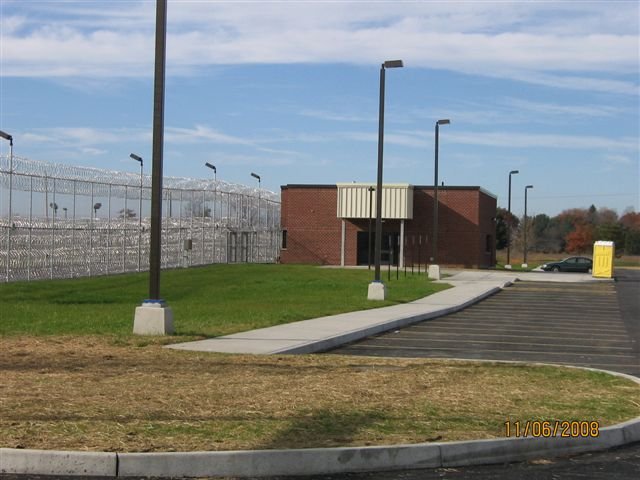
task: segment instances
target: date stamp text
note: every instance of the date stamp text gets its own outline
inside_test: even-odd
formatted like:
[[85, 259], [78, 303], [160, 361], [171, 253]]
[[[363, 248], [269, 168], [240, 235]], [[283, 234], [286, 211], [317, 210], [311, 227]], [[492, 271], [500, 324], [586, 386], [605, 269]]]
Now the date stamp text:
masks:
[[600, 430], [600, 423], [597, 421], [562, 421], [554, 420], [548, 421], [528, 420], [526, 421], [508, 421], [504, 423], [505, 433], [505, 437], [540, 437], [547, 438], [551, 437], [572, 438], [577, 438], [598, 437]]

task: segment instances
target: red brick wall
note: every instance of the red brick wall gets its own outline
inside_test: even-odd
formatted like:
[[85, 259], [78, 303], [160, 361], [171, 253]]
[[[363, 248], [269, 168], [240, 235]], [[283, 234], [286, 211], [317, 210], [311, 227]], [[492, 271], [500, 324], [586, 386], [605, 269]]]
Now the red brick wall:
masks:
[[[337, 188], [333, 186], [287, 186], [282, 188], [282, 228], [287, 230], [288, 248], [281, 250], [281, 262], [286, 263], [310, 263], [340, 265], [340, 257], [342, 220], [337, 217]], [[496, 213], [496, 199], [475, 187], [464, 188], [444, 187], [439, 189], [438, 230], [438, 245], [437, 262], [443, 265], [474, 267], [485, 267], [493, 265], [495, 260], [495, 247], [486, 252], [486, 236], [490, 234], [495, 245], [495, 226], [493, 219]], [[433, 221], [433, 187], [414, 187], [414, 202], [413, 219], [405, 221], [405, 263], [427, 263], [432, 253]], [[368, 231], [368, 220], [346, 220], [345, 265], [357, 264], [357, 231]], [[400, 221], [387, 220], [383, 227], [385, 232], [400, 232]]]
[[337, 218], [337, 186], [305, 186], [303, 187], [283, 187], [281, 193], [281, 225], [283, 230], [287, 230], [287, 248], [281, 250], [281, 263], [306, 263], [340, 265], [341, 229], [341, 219]]
[[[497, 211], [497, 199], [480, 191], [480, 196], [479, 209], [479, 226], [481, 237], [480, 241], [481, 243], [481, 257], [483, 261], [479, 266], [495, 266], [496, 262], [496, 251], [495, 247], [496, 239], [496, 226], [495, 219]], [[487, 251], [486, 240], [487, 235], [491, 235], [490, 244], [490, 249]]]
[[[479, 189], [452, 189], [444, 187], [438, 189], [438, 236], [436, 261], [440, 264], [473, 267], [482, 266], [483, 262], [479, 255], [479, 229], [478, 225], [479, 211]], [[414, 220], [407, 221], [406, 234], [411, 242], [411, 235], [416, 235], [416, 244], [419, 240], [419, 235], [423, 235], [422, 242], [427, 237], [426, 245], [423, 244], [423, 251], [421, 257], [429, 259], [433, 254], [433, 210], [434, 194], [433, 187], [414, 187]], [[417, 259], [417, 254], [409, 249], [408, 254], [414, 253], [414, 259]]]

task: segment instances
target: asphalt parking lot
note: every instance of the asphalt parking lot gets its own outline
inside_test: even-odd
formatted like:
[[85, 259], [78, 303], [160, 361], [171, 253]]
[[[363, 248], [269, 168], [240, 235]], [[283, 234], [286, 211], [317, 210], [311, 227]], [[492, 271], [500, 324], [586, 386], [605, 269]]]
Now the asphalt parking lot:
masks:
[[[405, 329], [377, 336], [334, 350], [330, 353], [353, 355], [468, 358], [474, 359], [516, 360], [586, 366], [607, 369], [640, 376], [640, 269], [616, 269], [616, 282], [587, 284], [520, 282], [485, 300], [460, 312], [421, 323]], [[615, 449], [564, 458], [545, 459], [541, 461], [450, 469], [420, 470], [388, 473], [354, 474], [350, 476], [322, 477], [322, 480], [406, 480], [434, 478], [459, 479], [503, 479], [520, 478], [530, 480], [601, 478], [628, 480], [640, 478], [640, 443]]]
[[456, 313], [420, 323], [404, 329], [383, 334], [333, 350], [333, 354], [399, 357], [428, 357], [523, 361], [552, 363], [599, 368], [640, 375], [640, 363], [638, 353], [638, 320], [633, 319], [639, 284], [630, 280], [625, 286], [625, 299], [620, 299], [615, 282], [595, 283], [562, 283], [518, 282], [484, 301]]

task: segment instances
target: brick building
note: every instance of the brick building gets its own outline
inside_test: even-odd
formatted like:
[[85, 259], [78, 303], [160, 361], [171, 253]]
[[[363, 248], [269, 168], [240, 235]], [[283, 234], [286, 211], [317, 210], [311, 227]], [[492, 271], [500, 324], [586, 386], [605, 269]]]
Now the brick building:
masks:
[[[281, 187], [281, 213], [282, 243], [280, 262], [285, 263], [302, 263], [336, 265], [367, 265], [373, 258], [373, 242], [369, 238], [370, 215], [372, 236], [375, 240], [376, 197], [373, 184], [343, 184], [333, 185], [286, 185]], [[436, 262], [442, 265], [472, 267], [488, 267], [495, 265], [495, 221], [497, 200], [495, 196], [476, 186], [444, 186], [438, 188], [438, 238]], [[383, 202], [382, 263], [402, 266], [429, 263], [432, 252], [434, 190], [432, 186], [414, 186], [407, 184], [383, 185]]]

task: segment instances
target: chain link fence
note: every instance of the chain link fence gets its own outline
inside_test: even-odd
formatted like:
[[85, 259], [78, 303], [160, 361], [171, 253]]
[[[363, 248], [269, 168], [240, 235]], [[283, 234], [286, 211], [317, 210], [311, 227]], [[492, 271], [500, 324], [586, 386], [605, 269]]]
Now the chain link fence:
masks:
[[[133, 173], [40, 162], [18, 157], [2, 156], [0, 164], [0, 282], [102, 275], [148, 270], [149, 252], [151, 177]], [[221, 181], [170, 177], [163, 179], [162, 236], [162, 269], [219, 263], [272, 263], [278, 260], [280, 236], [280, 201], [275, 193]]]

